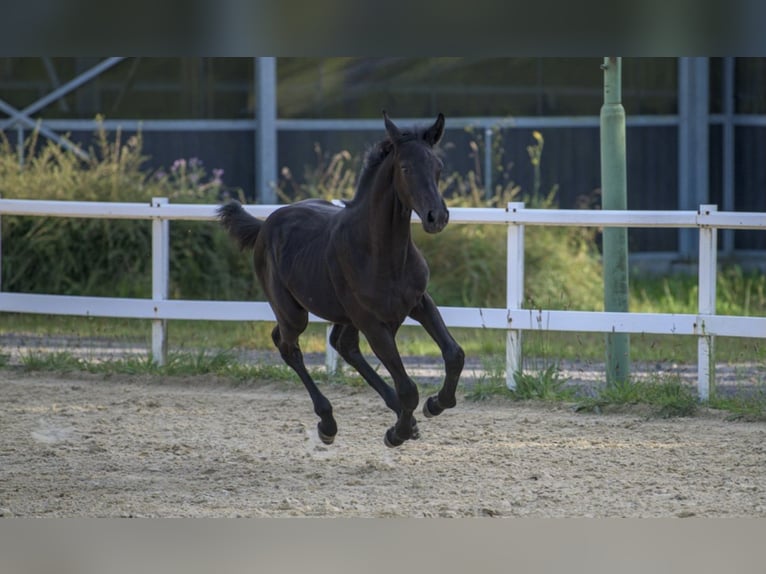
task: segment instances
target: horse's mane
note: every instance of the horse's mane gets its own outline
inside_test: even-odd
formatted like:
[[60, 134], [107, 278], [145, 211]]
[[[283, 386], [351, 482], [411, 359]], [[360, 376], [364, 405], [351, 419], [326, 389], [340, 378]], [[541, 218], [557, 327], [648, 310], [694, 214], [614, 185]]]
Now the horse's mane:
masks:
[[[354, 198], [344, 202], [347, 207], [352, 206], [365, 196], [365, 192], [371, 188], [376, 174], [386, 158], [390, 155], [394, 148], [394, 142], [387, 138], [375, 144], [366, 152], [359, 178]], [[396, 145], [410, 141], [421, 139], [424, 131], [419, 129], [402, 131], [400, 137], [395, 141]]]

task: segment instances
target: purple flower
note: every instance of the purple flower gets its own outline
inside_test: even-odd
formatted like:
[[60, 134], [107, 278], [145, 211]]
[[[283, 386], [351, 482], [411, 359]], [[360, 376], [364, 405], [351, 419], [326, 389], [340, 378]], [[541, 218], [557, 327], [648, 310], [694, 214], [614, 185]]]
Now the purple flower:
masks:
[[182, 170], [186, 168], [186, 160], [182, 158], [176, 159], [173, 163], [171, 167], [171, 171], [175, 174], [176, 173], [180, 170]]

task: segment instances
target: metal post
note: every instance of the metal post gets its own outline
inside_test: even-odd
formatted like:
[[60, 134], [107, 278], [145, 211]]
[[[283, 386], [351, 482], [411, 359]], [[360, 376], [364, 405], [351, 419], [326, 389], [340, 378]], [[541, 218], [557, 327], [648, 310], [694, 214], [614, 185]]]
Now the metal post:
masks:
[[277, 203], [275, 188], [277, 180], [277, 156], [276, 103], [276, 57], [258, 57], [255, 62], [256, 72], [257, 115], [256, 142], [256, 180], [255, 197], [258, 202], [264, 204], [273, 204]]
[[698, 392], [700, 400], [708, 400], [715, 381], [714, 336], [706, 333], [703, 316], [716, 314], [717, 236], [717, 228], [703, 225], [704, 218], [718, 210], [716, 205], [704, 204], [699, 207], [699, 258], [698, 281], [698, 315], [700, 316], [698, 329], [701, 334], [698, 338]]
[[24, 139], [25, 135], [23, 126], [21, 124], [17, 124], [17, 152], [19, 167], [23, 168], [25, 162]]
[[484, 179], [485, 187], [485, 198], [488, 200], [492, 199], [493, 195], [493, 184], [492, 177], [493, 173], [492, 168], [492, 153], [493, 133], [491, 128], [486, 128], [484, 141], [485, 145]]
[[[152, 221], [152, 299], [156, 302], [168, 299], [169, 269], [169, 221], [156, 216]], [[155, 318], [152, 322], [152, 361], [159, 366], [165, 365], [167, 361], [167, 320]], [[154, 197], [152, 201], [152, 207], [159, 209], [168, 204], [168, 199]]]
[[[678, 174], [679, 190], [678, 209], [691, 210], [708, 201], [709, 195], [708, 167], [709, 139], [709, 58], [679, 58], [678, 98], [679, 118], [679, 170]], [[683, 259], [692, 260], [696, 254], [698, 237], [693, 229], [679, 229], [679, 252]]]
[[[621, 103], [621, 57], [604, 58], [604, 102], [600, 114], [601, 181], [602, 193], [602, 208], [606, 210], [626, 210], [627, 204], [625, 111]], [[607, 312], [628, 312], [628, 256], [626, 228], [606, 227], [603, 232], [604, 307]], [[606, 342], [607, 385], [629, 379], [630, 373], [629, 333], [607, 333]]]
[[[507, 232], [506, 307], [509, 311], [522, 308], [524, 292], [524, 225], [509, 223]], [[506, 385], [508, 389], [515, 390], [516, 386], [515, 373], [522, 370], [522, 330], [510, 328], [512, 323], [509, 317], [509, 326], [506, 337]], [[516, 212], [524, 209], [524, 202], [510, 202], [507, 206], [508, 212]]]
[[[29, 116], [39, 110], [44, 108], [53, 102], [61, 98], [68, 93], [78, 88], [122, 61], [125, 57], [112, 57], [106, 59], [84, 72], [80, 74], [70, 81], [54, 90], [17, 113], [34, 124]], [[7, 129], [15, 121], [19, 121], [18, 118], [12, 118], [0, 122], [0, 130]]]
[[[723, 133], [723, 189], [722, 206], [724, 211], [735, 211], [734, 195], [735, 175], [734, 165], [735, 159], [734, 115], [735, 111], [734, 91], [735, 73], [735, 61], [733, 57], [724, 57], [723, 62], [723, 112], [724, 116]], [[722, 229], [723, 254], [730, 255], [734, 250], [734, 229]]]
[[[51, 83], [54, 88], [60, 88], [61, 83], [51, 57], [41, 57], [43, 63]], [[59, 109], [63, 112], [69, 112], [69, 107], [65, 99], [61, 98], [57, 102]]]
[[25, 125], [32, 130], [36, 130], [41, 134], [74, 153], [83, 160], [89, 160], [88, 154], [67, 139], [60, 136], [45, 126], [41, 123], [36, 123], [28, 117], [21, 113], [2, 99], [0, 99], [0, 110], [8, 115], [16, 122], [20, 125]]

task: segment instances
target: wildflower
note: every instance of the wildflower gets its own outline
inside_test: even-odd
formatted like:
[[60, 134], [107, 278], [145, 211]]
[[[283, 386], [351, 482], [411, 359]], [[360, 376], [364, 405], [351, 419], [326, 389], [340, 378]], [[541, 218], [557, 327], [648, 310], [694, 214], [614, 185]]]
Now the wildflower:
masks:
[[180, 171], [185, 171], [186, 165], [186, 160], [182, 158], [178, 158], [180, 159], [175, 160], [172, 165], [171, 168], [172, 173], [176, 174]]

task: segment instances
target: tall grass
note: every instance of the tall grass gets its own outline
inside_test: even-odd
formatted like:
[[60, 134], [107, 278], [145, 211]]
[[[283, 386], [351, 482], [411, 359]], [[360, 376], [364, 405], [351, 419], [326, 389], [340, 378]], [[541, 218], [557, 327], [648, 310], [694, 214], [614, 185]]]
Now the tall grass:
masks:
[[[670, 313], [696, 313], [698, 306], [698, 288], [696, 276], [679, 274], [663, 277], [632, 277], [630, 307], [635, 312], [655, 312], [659, 310]], [[766, 274], [755, 272], [745, 272], [740, 266], [726, 266], [717, 272], [716, 289], [716, 312], [722, 314], [748, 316], [766, 316]]]
[[[151, 291], [151, 229], [149, 221], [5, 216], [2, 227], [3, 271], [2, 282], [4, 290], [19, 292], [136, 297], [148, 297]], [[207, 174], [201, 161], [180, 159], [167, 170], [146, 171], [140, 133], [124, 140], [119, 130], [111, 137], [101, 128], [86, 162], [50, 141], [40, 142], [35, 131], [25, 142], [25, 163], [20, 167], [13, 145], [0, 133], [0, 194], [5, 198], [129, 202], [149, 202], [153, 196], [165, 196], [176, 202], [214, 203], [225, 190], [220, 169]], [[256, 294], [249, 263], [236, 249], [222, 231], [215, 224], [183, 221], [171, 223], [170, 291], [176, 297], [215, 299], [251, 297]]]

